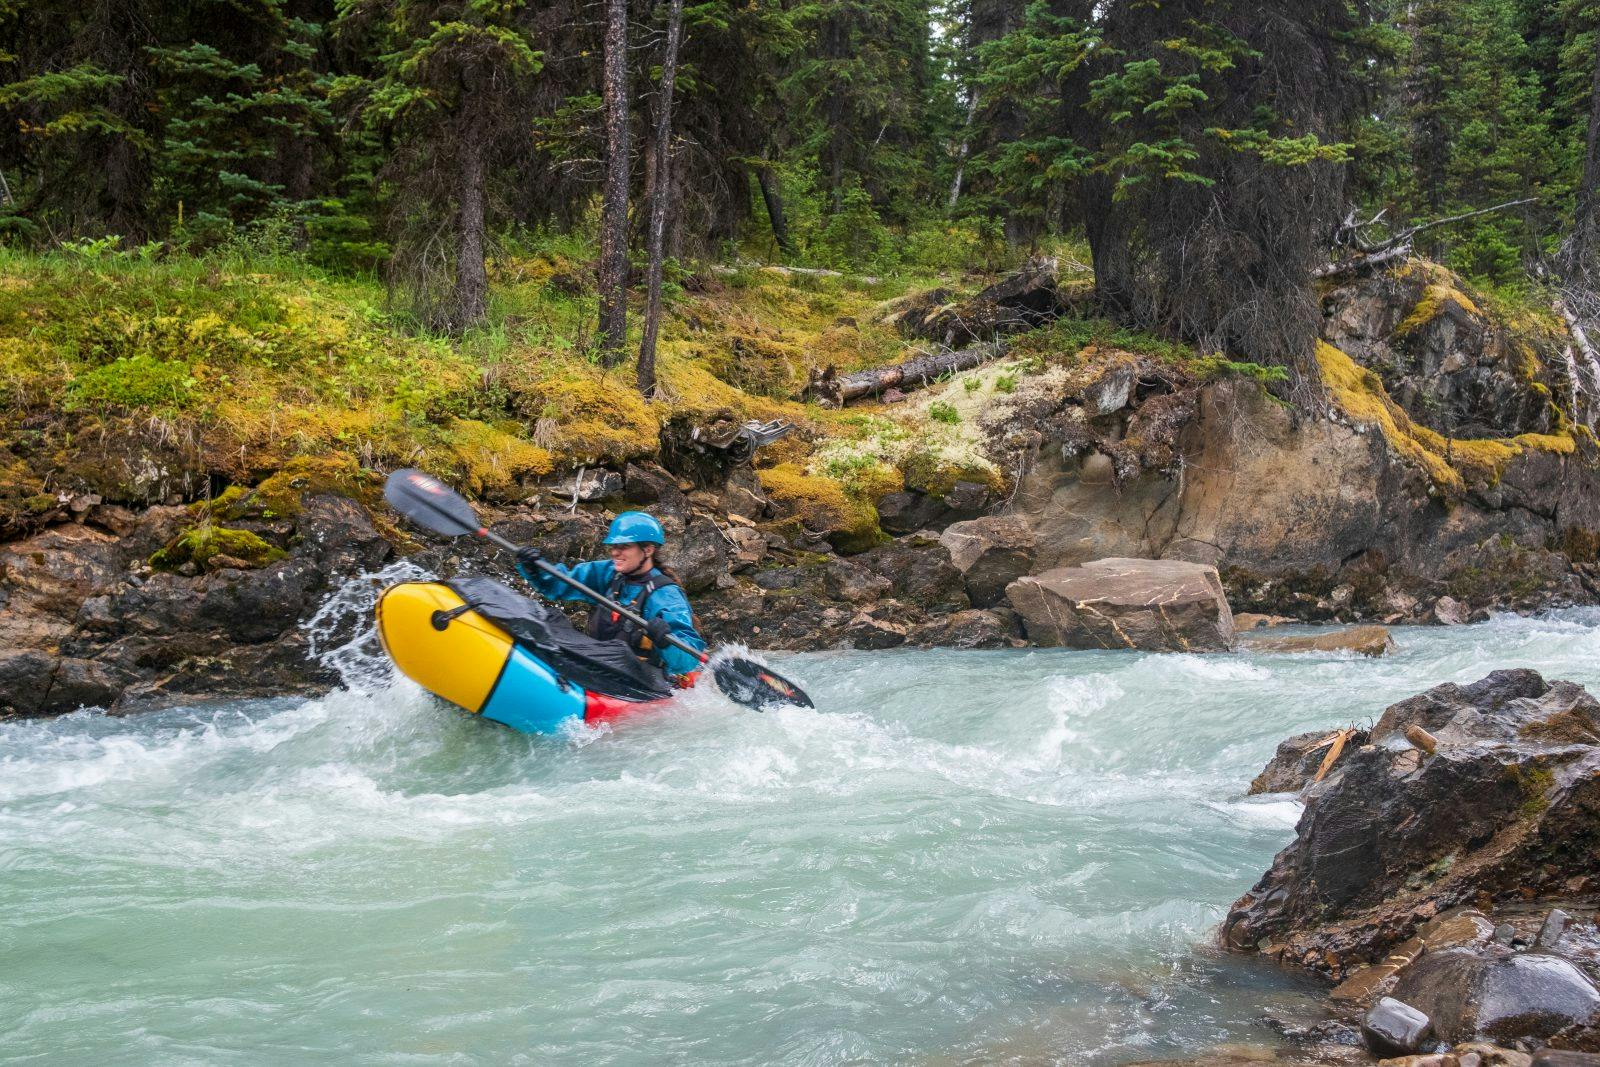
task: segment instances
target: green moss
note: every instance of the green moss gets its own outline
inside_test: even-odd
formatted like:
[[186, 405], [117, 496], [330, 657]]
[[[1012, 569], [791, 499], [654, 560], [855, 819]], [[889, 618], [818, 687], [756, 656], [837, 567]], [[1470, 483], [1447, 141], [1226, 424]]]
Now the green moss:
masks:
[[220, 556], [252, 568], [261, 567], [285, 558], [286, 552], [249, 531], [230, 529], [210, 524], [205, 524], [183, 532], [151, 556], [149, 562], [156, 570], [173, 571], [190, 562], [200, 569], [209, 569]]
[[91, 406], [106, 406], [118, 408], [139, 408], [169, 412], [185, 409], [194, 396], [197, 379], [192, 368], [184, 361], [158, 359], [141, 353], [130, 357], [119, 357], [109, 363], [89, 369], [73, 377], [68, 385], [64, 402], [68, 409]]
[[1525, 796], [1519, 811], [1524, 818], [1535, 818], [1542, 814], [1549, 806], [1549, 794], [1555, 783], [1554, 775], [1551, 769], [1541, 766], [1511, 768], [1511, 773]]
[[1217, 354], [1188, 361], [1186, 368], [1191, 374], [1203, 380], [1212, 380], [1224, 377], [1246, 377], [1263, 386], [1288, 382], [1288, 370], [1280, 366], [1265, 366], [1257, 363], [1233, 361]]

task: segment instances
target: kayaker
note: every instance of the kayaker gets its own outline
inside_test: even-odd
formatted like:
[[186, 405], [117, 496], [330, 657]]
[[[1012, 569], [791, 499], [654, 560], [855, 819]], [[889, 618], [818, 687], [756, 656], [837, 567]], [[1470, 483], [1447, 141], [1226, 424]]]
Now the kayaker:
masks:
[[[591, 610], [586, 632], [601, 640], [625, 640], [637, 655], [661, 669], [675, 686], [690, 687], [700, 664], [696, 658], [666, 643], [669, 633], [694, 649], [704, 650], [707, 644], [696, 630], [692, 610], [678, 578], [663, 557], [664, 530], [658, 521], [644, 512], [630, 511], [617, 514], [604, 540], [610, 558], [573, 565], [552, 564], [562, 572], [644, 617], [649, 625], [642, 630], [623, 617], [597, 605]], [[517, 551], [517, 570], [547, 598], [594, 602], [536, 566], [543, 555], [530, 545]]]

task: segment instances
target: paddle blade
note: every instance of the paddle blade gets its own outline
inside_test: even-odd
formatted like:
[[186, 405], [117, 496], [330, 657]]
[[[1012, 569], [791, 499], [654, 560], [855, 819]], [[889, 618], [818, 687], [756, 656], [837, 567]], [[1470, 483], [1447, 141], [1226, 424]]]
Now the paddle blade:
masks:
[[714, 664], [713, 672], [719, 688], [731, 700], [759, 711], [784, 705], [807, 707], [815, 706], [807, 694], [793, 683], [764, 666], [751, 660], [731, 657]]
[[480, 527], [476, 516], [465, 500], [441, 482], [420, 470], [402, 469], [391, 474], [387, 480], [384, 495], [389, 504], [412, 521], [434, 532], [447, 536], [457, 536], [476, 533]]

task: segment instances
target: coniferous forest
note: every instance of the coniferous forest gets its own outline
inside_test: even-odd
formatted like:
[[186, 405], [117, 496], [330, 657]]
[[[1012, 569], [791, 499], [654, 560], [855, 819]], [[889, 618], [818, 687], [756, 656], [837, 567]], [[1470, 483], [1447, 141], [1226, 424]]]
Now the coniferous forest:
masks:
[[610, 364], [627, 356], [624, 287], [660, 285], [660, 265], [749, 254], [769, 261], [882, 273], [949, 258], [996, 263], [1068, 234], [1088, 242], [1100, 305], [1123, 323], [1307, 376], [1316, 312], [1309, 281], [1343, 253], [1402, 243], [1478, 280], [1505, 286], [1532, 278], [1589, 292], [1600, 253], [1600, 5], [1591, 0], [1324, 0], [1292, 5], [1214, 1], [1091, 3], [1068, 0], [613, 0], [589, 4], [511, 0], [248, 0], [171, 4], [117, 0], [82, 5], [33, 0], [5, 5], [0, 33], [0, 145], [6, 241], [31, 247], [100, 239], [197, 252], [255, 235], [335, 271], [377, 272], [395, 301], [432, 329], [460, 333], [486, 316], [486, 258], [505, 242], [579, 231], [599, 236], [599, 357]]

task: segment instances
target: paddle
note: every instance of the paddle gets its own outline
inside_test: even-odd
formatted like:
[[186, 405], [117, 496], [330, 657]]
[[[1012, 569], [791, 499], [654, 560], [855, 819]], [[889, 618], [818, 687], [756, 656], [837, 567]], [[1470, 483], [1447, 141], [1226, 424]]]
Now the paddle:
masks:
[[[403, 469], [390, 474], [383, 494], [390, 505], [417, 524], [445, 536], [473, 535], [515, 554], [518, 546], [483, 527], [469, 504], [445, 484], [417, 469]], [[718, 686], [731, 700], [759, 711], [785, 704], [815, 707], [808, 695], [796, 685], [755, 661], [727, 655], [712, 665], [711, 657], [669, 634], [666, 639], [672, 646], [697, 658], [701, 663], [711, 665]], [[648, 624], [640, 615], [611, 600], [541, 559], [534, 563], [544, 573], [559, 580], [642, 628]]]

